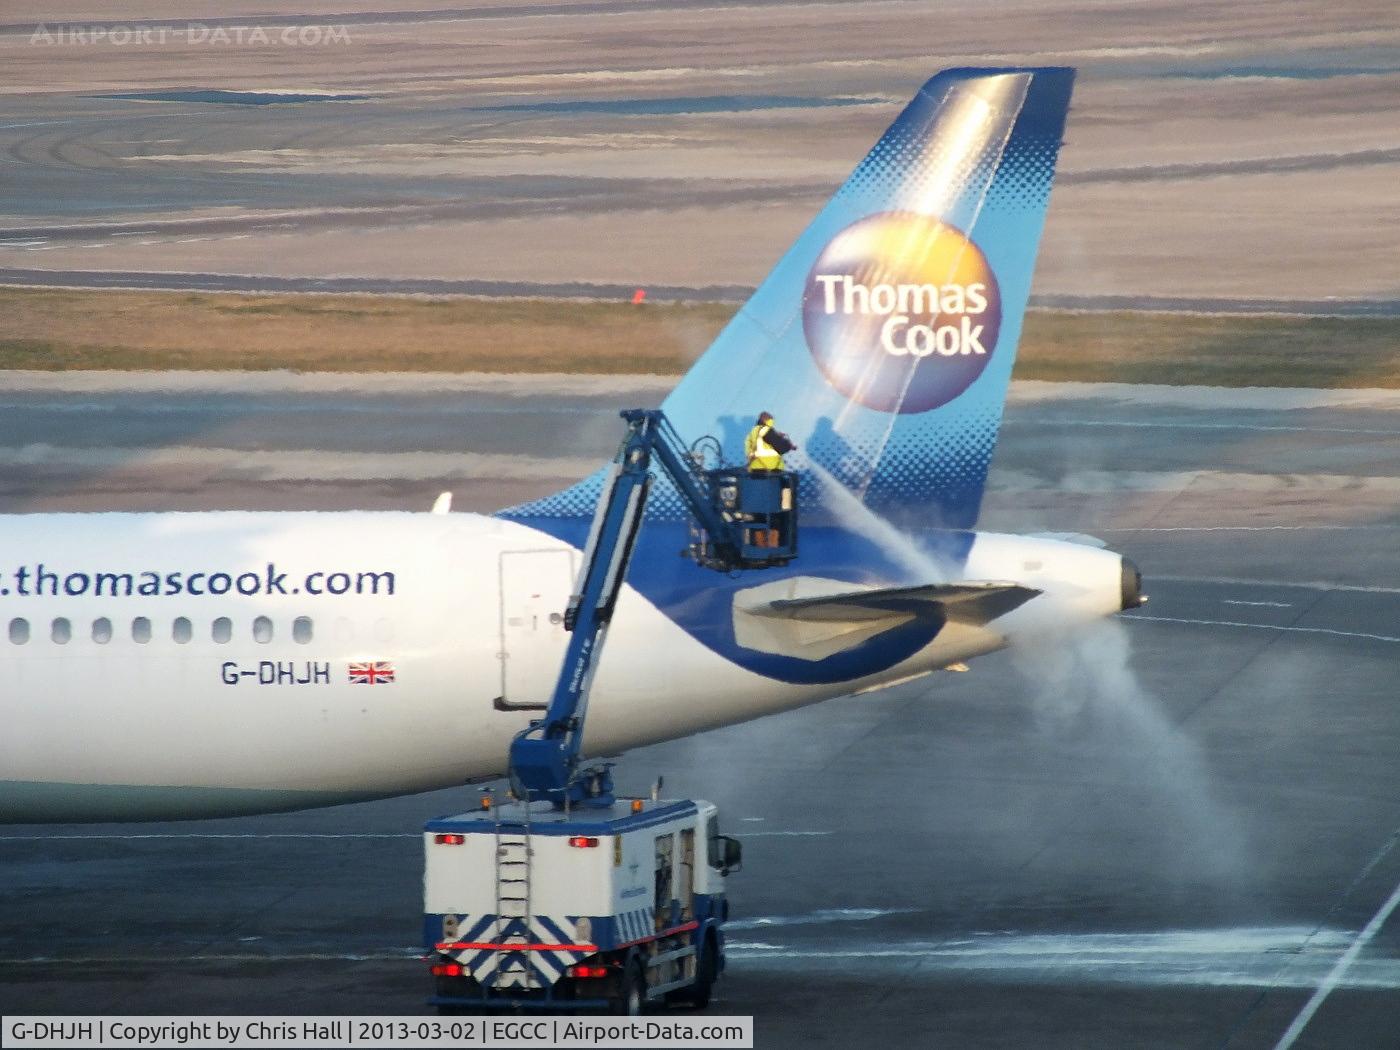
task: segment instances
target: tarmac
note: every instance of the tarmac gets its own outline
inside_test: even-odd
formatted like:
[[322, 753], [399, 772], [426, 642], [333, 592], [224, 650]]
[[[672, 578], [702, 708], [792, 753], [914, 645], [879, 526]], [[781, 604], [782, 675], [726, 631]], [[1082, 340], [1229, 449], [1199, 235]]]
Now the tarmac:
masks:
[[0, 202], [0, 280], [56, 285], [284, 289], [288, 287], [444, 289], [523, 285], [700, 288], [710, 297], [755, 285], [930, 75], [945, 67], [1068, 64], [1079, 73], [1035, 282], [1046, 302], [1275, 300], [1300, 311], [1396, 301], [1393, 232], [1399, 222], [1400, 31], [1390, 0], [1259, 0], [1230, 4], [1145, 4], [1132, 0], [1021, 0], [983, 9], [889, 0], [861, 4], [759, 0], [529, 0], [467, 5], [406, 0], [317, 0], [254, 4], [233, 14], [219, 0], [129, 0], [121, 5], [8, 0], [0, 14], [0, 147], [7, 181]]
[[[714, 799], [745, 849], [744, 870], [733, 877], [729, 967], [709, 1014], [753, 1014], [758, 1047], [796, 1046], [1394, 1048], [1400, 1041], [1400, 718], [1395, 685], [1400, 646], [1400, 398], [1393, 393], [1017, 384], [1011, 398], [984, 511], [983, 528], [1095, 535], [1142, 566], [1151, 603], [1089, 633], [975, 661], [970, 669], [628, 754], [624, 785], [642, 790], [663, 773], [668, 792]], [[428, 981], [418, 957], [422, 819], [467, 806], [469, 789], [295, 814], [180, 824], [0, 828], [0, 1013], [424, 1013]], [[458, 510], [484, 510], [564, 485], [613, 451], [617, 407], [658, 402], [668, 381], [652, 377], [569, 383], [559, 377], [15, 376], [0, 391], [0, 509], [423, 508], [450, 489]]]

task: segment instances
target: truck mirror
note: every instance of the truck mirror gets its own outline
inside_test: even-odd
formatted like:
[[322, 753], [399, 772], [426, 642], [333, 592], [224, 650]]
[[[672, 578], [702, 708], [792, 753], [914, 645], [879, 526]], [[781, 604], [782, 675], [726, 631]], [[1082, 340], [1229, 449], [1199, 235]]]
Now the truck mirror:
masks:
[[739, 841], [727, 836], [721, 836], [720, 840], [722, 844], [722, 870], [725, 875], [742, 869], [742, 846]]

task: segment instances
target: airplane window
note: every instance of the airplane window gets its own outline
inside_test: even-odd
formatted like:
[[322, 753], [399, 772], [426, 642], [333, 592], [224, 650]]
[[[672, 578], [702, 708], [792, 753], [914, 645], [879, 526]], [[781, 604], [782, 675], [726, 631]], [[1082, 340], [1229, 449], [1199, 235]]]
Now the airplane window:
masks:
[[293, 637], [295, 642], [299, 644], [307, 644], [311, 642], [313, 637], [313, 623], [310, 617], [297, 617], [293, 625]]
[[70, 641], [72, 634], [70, 621], [65, 618], [56, 618], [52, 621], [51, 634], [52, 641], [58, 644], [66, 644]]
[[212, 639], [217, 643], [226, 643], [231, 640], [232, 632], [232, 623], [230, 619], [226, 617], [219, 617], [213, 621], [212, 630]]
[[15, 618], [10, 621], [9, 628], [9, 641], [14, 644], [26, 644], [30, 636], [30, 629], [28, 621], [22, 618]]
[[253, 635], [256, 642], [264, 644], [271, 642], [273, 638], [273, 624], [270, 618], [264, 616], [260, 616], [254, 619], [253, 628]]
[[189, 643], [192, 638], [192, 625], [190, 619], [183, 617], [178, 617], [173, 621], [172, 630], [172, 635], [173, 639], [176, 643], [183, 644]]
[[141, 644], [146, 644], [150, 642], [152, 637], [152, 632], [151, 621], [145, 617], [135, 617], [132, 622], [132, 637], [135, 642]]
[[105, 617], [94, 620], [92, 628], [92, 640], [99, 644], [106, 644], [110, 642], [112, 637], [113, 632], [111, 620]]

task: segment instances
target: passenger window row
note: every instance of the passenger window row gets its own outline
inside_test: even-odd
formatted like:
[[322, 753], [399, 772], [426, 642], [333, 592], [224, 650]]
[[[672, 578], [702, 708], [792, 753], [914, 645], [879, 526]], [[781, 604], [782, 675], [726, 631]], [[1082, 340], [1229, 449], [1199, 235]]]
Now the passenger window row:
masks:
[[[130, 639], [137, 644], [149, 644], [154, 638], [152, 620], [143, 616], [132, 618], [130, 626]], [[275, 634], [274, 623], [269, 617], [259, 616], [252, 621], [251, 636], [256, 643], [266, 644], [272, 642]], [[105, 616], [92, 621], [91, 638], [94, 643], [105, 645], [114, 640], [115, 632], [113, 621]], [[226, 616], [211, 621], [210, 636], [214, 642], [222, 644], [232, 641], [235, 633], [233, 621]], [[26, 644], [31, 639], [31, 626], [28, 619], [17, 617], [10, 620], [8, 627], [8, 640], [14, 644]], [[67, 644], [73, 639], [73, 625], [68, 618], [60, 617], [52, 620], [49, 629], [50, 639], [57, 644]], [[187, 644], [194, 639], [194, 625], [188, 617], [176, 617], [171, 624], [171, 639], [178, 644]], [[292, 624], [292, 639], [299, 644], [310, 644], [314, 635], [313, 621], [308, 617], [297, 617]]]

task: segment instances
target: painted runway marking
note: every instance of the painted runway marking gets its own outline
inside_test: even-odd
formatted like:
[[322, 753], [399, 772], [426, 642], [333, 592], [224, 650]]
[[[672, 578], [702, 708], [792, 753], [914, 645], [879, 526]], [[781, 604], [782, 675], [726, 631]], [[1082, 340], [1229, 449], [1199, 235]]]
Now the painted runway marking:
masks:
[[1018, 424], [1053, 426], [1101, 427], [1148, 429], [1222, 430], [1235, 430], [1261, 432], [1348, 434], [1400, 438], [1400, 431], [1393, 429], [1271, 425], [1259, 424], [1191, 422], [1163, 422], [1111, 420], [1041, 418], [1027, 418], [1015, 419], [1009, 416], [1005, 422], [1009, 427]]
[[1151, 616], [1123, 614], [1121, 618], [1139, 623], [1151, 623], [1155, 622], [1211, 626], [1219, 626], [1338, 636], [1394, 643], [1400, 643], [1400, 637], [1389, 636], [1359, 632], [1352, 632], [1333, 629], [1275, 625], [1234, 621], [1221, 621], [1171, 617], [1156, 615]]
[[[1400, 959], [1382, 958], [1357, 959], [1360, 939], [1374, 937], [1375, 919], [1361, 934], [1327, 927], [1253, 927], [1113, 933], [1052, 934], [974, 931], [936, 940], [897, 942], [875, 940], [854, 942], [845, 934], [837, 941], [775, 943], [782, 926], [807, 928], [784, 931], [803, 938], [836, 936], [820, 932], [820, 925], [834, 921], [858, 921], [900, 912], [877, 909], [837, 909], [790, 917], [774, 917], [744, 924], [756, 939], [730, 941], [732, 956], [758, 968], [812, 966], [826, 970], [838, 959], [845, 969], [895, 966], [907, 971], [908, 960], [922, 962], [921, 975], [930, 980], [963, 979], [969, 974], [990, 980], [1010, 980], [1020, 984], [1125, 983], [1141, 987], [1276, 988], [1316, 989], [1319, 981], [1338, 987], [1389, 991], [1400, 987]], [[187, 955], [40, 955], [0, 958], [0, 967], [42, 967], [73, 964], [119, 966], [217, 963], [400, 962], [424, 955], [420, 946], [394, 946], [335, 952], [203, 952]], [[1280, 954], [1290, 959], [1287, 973], [1277, 970]], [[774, 940], [757, 940], [765, 929]], [[1400, 888], [1386, 907], [1394, 907]]]
[[1400, 903], [1400, 885], [1397, 885], [1389, 898], [1336, 963], [1275, 1046], [1275, 1050], [1288, 1050], [1301, 1034], [1323, 1003], [1341, 982], [1360, 953], [1381, 929]]
[[1349, 584], [1326, 581], [1291, 581], [1226, 577], [1212, 577], [1208, 578], [1152, 574], [1152, 581], [1245, 586], [1273, 587], [1363, 593], [1400, 594], [1400, 587]]
[[[932, 941], [893, 942], [842, 940], [786, 944], [760, 941], [732, 941], [733, 957], [754, 968], [830, 970], [834, 965], [872, 969], [890, 967], [907, 975], [909, 961], [919, 962], [918, 974], [926, 980], [965, 979], [969, 974], [984, 980], [1048, 985], [1116, 983], [1147, 987], [1251, 988], [1311, 990], [1326, 976], [1355, 936], [1353, 932], [1323, 927], [1242, 927], [1218, 929], [1066, 934], [973, 932]], [[1400, 959], [1368, 958], [1338, 974], [1339, 987], [1391, 991], [1400, 986]], [[1290, 960], [1288, 971], [1280, 974], [1277, 961], [1281, 955]]]
[[390, 961], [422, 957], [424, 950], [420, 947], [385, 950], [364, 953], [232, 954], [204, 954], [188, 956], [96, 956], [86, 955], [77, 957], [39, 956], [16, 958], [0, 958], [0, 966], [39, 965], [56, 965], [89, 962], [99, 965], [225, 962]]
[[918, 909], [902, 908], [887, 909], [877, 908], [849, 908], [845, 909], [822, 909], [805, 915], [787, 916], [761, 916], [753, 919], [733, 920], [726, 923], [726, 929], [747, 930], [785, 926], [821, 925], [837, 922], [861, 922], [892, 915], [914, 914]]
[[1400, 523], [1384, 524], [1342, 525], [1325, 524], [1307, 525], [1210, 526], [1136, 527], [1096, 528], [1095, 533], [1147, 533], [1244, 531], [1257, 532], [1280, 531], [1344, 531], [1389, 530], [1400, 529]]
[[595, 458], [532, 457], [511, 453], [407, 452], [368, 453], [325, 452], [314, 450], [278, 451], [225, 449], [193, 446], [139, 447], [56, 447], [36, 443], [20, 448], [0, 446], [0, 467], [115, 470], [137, 467], [143, 470], [199, 468], [217, 472], [226, 477], [253, 477], [262, 481], [321, 480], [357, 481], [391, 479], [400, 481], [454, 478], [477, 480], [488, 478], [527, 478], [552, 481], [586, 476], [597, 466]]
[[804, 831], [744, 831], [744, 838], [763, 837], [816, 837], [833, 835], [833, 831]]
[[168, 840], [201, 839], [221, 840], [288, 839], [378, 839], [421, 838], [421, 834], [405, 833], [264, 833], [260, 834], [244, 833], [151, 833], [147, 834], [29, 835], [0, 835], [0, 841], [115, 840]]
[[1223, 599], [1222, 604], [1257, 607], [1288, 608], [1293, 608], [1292, 603], [1267, 601], [1250, 601], [1235, 599]]

